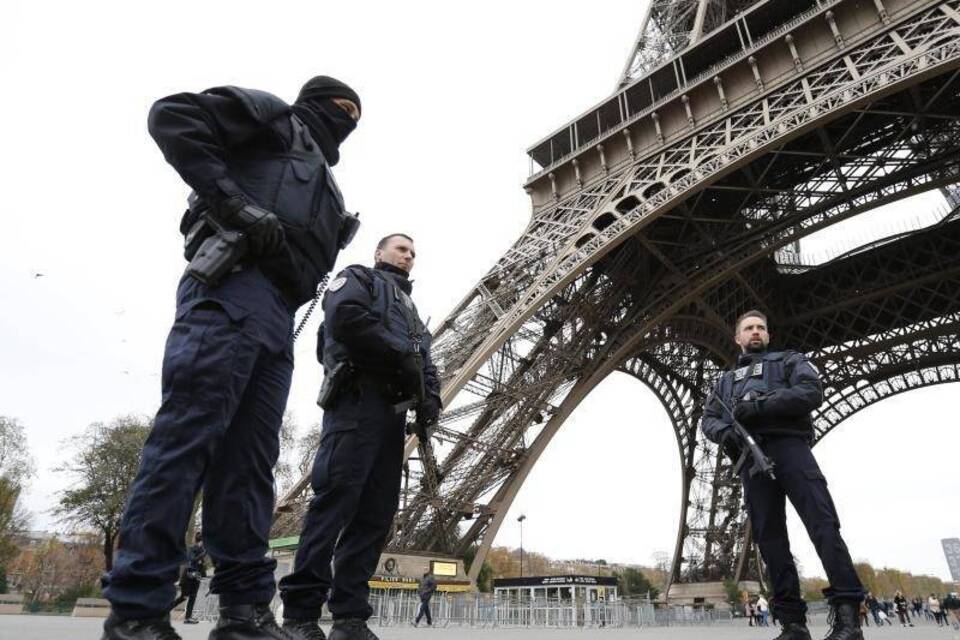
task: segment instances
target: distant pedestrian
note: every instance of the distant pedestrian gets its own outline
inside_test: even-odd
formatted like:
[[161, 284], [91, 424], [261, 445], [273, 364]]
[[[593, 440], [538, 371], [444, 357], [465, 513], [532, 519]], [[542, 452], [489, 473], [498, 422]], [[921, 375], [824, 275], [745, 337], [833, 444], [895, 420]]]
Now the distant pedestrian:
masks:
[[865, 601], [864, 601], [874, 620], [875, 624], [879, 627], [881, 623], [878, 613], [880, 609], [880, 605], [876, 597], [872, 593], [868, 591], [866, 595]]
[[769, 605], [767, 600], [761, 595], [758, 599], [757, 606], [759, 626], [769, 626]]
[[754, 625], [755, 613], [755, 609], [754, 605], [752, 601], [747, 601], [744, 606], [745, 610], [745, 614], [748, 619], [748, 626], [753, 627]]
[[942, 605], [945, 621], [949, 623], [956, 630], [960, 630], [960, 598], [956, 592], [952, 592], [943, 600]]
[[420, 604], [417, 615], [414, 622], [414, 626], [418, 625], [421, 618], [425, 616], [427, 621], [428, 626], [432, 626], [432, 618], [429, 604], [431, 599], [437, 588], [437, 584], [430, 572], [425, 572], [419, 583], [418, 589], [420, 600]]
[[907, 626], [913, 627], [914, 626], [910, 618], [908, 608], [908, 604], [907, 600], [900, 590], [897, 590], [895, 594], [894, 601], [895, 609], [902, 626], [906, 627]]
[[193, 618], [193, 612], [202, 578], [206, 577], [205, 562], [206, 552], [203, 546], [201, 532], [196, 532], [195, 537], [195, 544], [188, 550], [188, 561], [182, 570], [179, 582], [179, 596], [173, 605], [172, 610], [183, 602], [187, 602], [183, 623], [196, 625], [197, 620]]
[[860, 603], [860, 607], [859, 612], [861, 620], [861, 626], [869, 627], [868, 608], [865, 601]]
[[927, 601], [931, 612], [936, 620], [938, 626], [942, 626], [944, 621], [942, 615], [941, 608], [941, 604], [938, 598], [932, 592]]
[[878, 620], [878, 626], [882, 626], [884, 622], [892, 626], [892, 622], [884, 609], [880, 608], [877, 612]]

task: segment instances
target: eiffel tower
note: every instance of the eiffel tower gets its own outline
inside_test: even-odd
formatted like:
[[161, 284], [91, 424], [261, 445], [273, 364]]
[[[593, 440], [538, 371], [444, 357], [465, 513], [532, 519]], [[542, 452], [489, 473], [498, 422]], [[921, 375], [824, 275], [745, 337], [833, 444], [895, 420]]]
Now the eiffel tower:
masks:
[[[434, 356], [442, 375], [445, 413], [432, 443], [407, 442], [407, 476], [389, 548], [475, 556], [468, 575], [475, 579], [515, 496], [553, 437], [587, 394], [614, 371], [632, 375], [655, 392], [673, 424], [682, 471], [681, 514], [669, 578], [672, 584], [759, 577], [738, 484], [726, 461], [698, 432], [702, 403], [716, 376], [735, 359], [731, 325], [737, 315], [750, 307], [767, 311], [776, 330], [774, 345], [806, 351], [823, 374], [826, 400], [815, 416], [817, 441], [864, 407], [905, 391], [957, 380], [960, 357], [960, 218], [956, 197], [925, 226], [913, 226], [815, 265], [799, 249], [806, 236], [884, 205], [929, 191], [950, 194], [960, 175], [960, 0], [652, 0], [614, 93], [528, 149], [535, 170], [524, 185], [533, 205], [527, 229], [446, 318], [435, 333]], [[310, 489], [306, 477], [279, 502], [274, 535], [296, 535]]]

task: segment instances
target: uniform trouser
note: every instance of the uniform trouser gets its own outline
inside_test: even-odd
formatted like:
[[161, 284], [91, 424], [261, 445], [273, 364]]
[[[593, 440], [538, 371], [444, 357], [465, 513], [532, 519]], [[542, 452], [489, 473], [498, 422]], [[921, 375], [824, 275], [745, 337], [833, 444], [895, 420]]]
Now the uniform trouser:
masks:
[[371, 617], [368, 581], [375, 571], [398, 505], [402, 467], [405, 415], [395, 413], [392, 403], [369, 388], [358, 394], [348, 393], [324, 414], [321, 441], [312, 469], [313, 496], [306, 514], [292, 573], [282, 579], [279, 586], [284, 605], [284, 617], [290, 619], [318, 619], [325, 601], [334, 619]]
[[753, 537], [767, 566], [769, 579], [773, 591], [772, 608], [783, 623], [805, 620], [806, 605], [802, 598], [799, 577], [791, 552], [786, 527], [785, 499], [789, 498], [805, 527], [824, 567], [829, 583], [823, 594], [832, 603], [861, 601], [865, 593], [840, 532], [840, 523], [824, 477], [806, 441], [798, 437], [770, 437], [763, 442], [762, 448], [775, 464], [776, 481], [761, 474], [750, 478], [745, 470], [742, 476], [745, 489], [745, 499], [752, 524]]
[[279, 431], [293, 369], [291, 335], [293, 315], [278, 291], [257, 269], [229, 275], [218, 288], [209, 289], [188, 276], [180, 282], [176, 319], [166, 344], [162, 375], [162, 403], [142, 452], [140, 469], [134, 481], [120, 527], [118, 547], [112, 572], [104, 578], [104, 594], [120, 618], [143, 618], [164, 615], [171, 609], [179, 567], [186, 561], [185, 535], [197, 492], [203, 490], [202, 526], [205, 546], [216, 568], [210, 587], [224, 605], [269, 602], [275, 591], [273, 573], [276, 562], [265, 557], [274, 502], [273, 467], [279, 454]]

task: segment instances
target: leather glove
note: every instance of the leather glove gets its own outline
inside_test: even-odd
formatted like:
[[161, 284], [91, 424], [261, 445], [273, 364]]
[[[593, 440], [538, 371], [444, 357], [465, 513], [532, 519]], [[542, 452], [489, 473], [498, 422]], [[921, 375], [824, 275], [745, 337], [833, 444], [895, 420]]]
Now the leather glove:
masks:
[[423, 400], [423, 361], [421, 355], [416, 352], [411, 351], [403, 354], [400, 364], [401, 387], [407, 397], [412, 397], [419, 401]]
[[210, 211], [208, 215], [217, 223], [226, 228], [242, 232], [246, 235], [251, 255], [256, 256], [275, 254], [280, 248], [284, 239], [283, 227], [275, 214], [252, 204], [248, 199], [241, 195], [235, 195], [218, 202]]
[[719, 449], [721, 453], [727, 455], [731, 461], [735, 462], [740, 458], [742, 451], [739, 446], [732, 426], [728, 426], [720, 432], [719, 443]]
[[749, 424], [761, 416], [762, 412], [760, 399], [754, 399], [750, 400], [740, 400], [734, 409], [734, 417], [741, 423], [745, 425]]
[[435, 396], [431, 395], [417, 406], [416, 413], [417, 434], [422, 441], [430, 436], [438, 421], [440, 413], [441, 407], [440, 401]]

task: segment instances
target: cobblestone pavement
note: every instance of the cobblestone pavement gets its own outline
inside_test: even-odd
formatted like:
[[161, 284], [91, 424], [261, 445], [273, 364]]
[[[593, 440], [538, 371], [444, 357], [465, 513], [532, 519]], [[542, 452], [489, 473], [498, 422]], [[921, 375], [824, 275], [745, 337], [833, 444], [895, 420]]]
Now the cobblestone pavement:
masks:
[[[736, 626], [678, 627], [667, 628], [651, 627], [643, 629], [583, 629], [571, 630], [500, 628], [496, 629], [385, 627], [372, 627], [382, 640], [434, 640], [453, 638], [460, 640], [577, 640], [625, 640], [635, 638], [647, 640], [692, 640], [696, 639], [723, 640], [769, 640], [776, 635], [776, 630], [751, 628], [737, 624]], [[99, 640], [102, 620], [52, 616], [0, 615], [0, 640]], [[867, 640], [960, 640], [960, 632], [932, 625], [924, 625], [915, 628], [887, 627], [879, 630], [873, 627], [864, 630]], [[175, 627], [185, 640], [205, 640], [212, 626], [209, 622], [190, 626], [175, 622]], [[811, 628], [814, 638], [821, 638], [826, 634], [823, 626]]]

